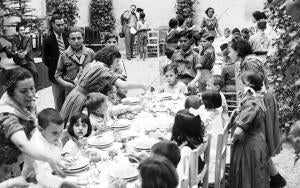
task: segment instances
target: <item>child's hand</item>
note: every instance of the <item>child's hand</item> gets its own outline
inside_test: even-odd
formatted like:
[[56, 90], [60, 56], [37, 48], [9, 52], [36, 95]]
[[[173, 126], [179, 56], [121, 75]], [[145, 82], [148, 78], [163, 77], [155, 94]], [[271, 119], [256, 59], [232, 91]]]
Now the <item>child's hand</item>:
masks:
[[23, 176], [21, 176], [14, 178], [9, 180], [8, 179], [6, 184], [8, 188], [13, 187], [20, 187], [24, 188], [25, 187], [29, 187], [29, 183], [27, 182]]

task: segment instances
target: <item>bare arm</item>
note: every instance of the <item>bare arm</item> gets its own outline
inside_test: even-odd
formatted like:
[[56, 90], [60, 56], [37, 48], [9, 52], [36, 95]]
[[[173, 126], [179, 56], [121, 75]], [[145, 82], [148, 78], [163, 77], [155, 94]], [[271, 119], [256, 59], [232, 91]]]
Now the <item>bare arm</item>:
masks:
[[26, 136], [24, 131], [17, 131], [10, 137], [11, 141], [16, 145], [21, 152], [35, 159], [50, 162], [52, 162], [52, 158], [49, 155], [42, 152], [44, 150], [40, 150], [39, 147], [32, 147], [32, 143], [30, 143]]
[[145, 90], [146, 89], [147, 89], [146, 85], [139, 83], [135, 83], [124, 81], [122, 81], [122, 80], [118, 78], [115, 83], [115, 85], [121, 88], [132, 89], [136, 89], [140, 88]]

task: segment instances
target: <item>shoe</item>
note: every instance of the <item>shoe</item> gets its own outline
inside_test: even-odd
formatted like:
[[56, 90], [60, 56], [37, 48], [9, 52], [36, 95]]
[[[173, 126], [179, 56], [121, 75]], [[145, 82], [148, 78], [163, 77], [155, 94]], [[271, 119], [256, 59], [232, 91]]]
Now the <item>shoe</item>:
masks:
[[131, 60], [131, 58], [129, 57], [127, 57], [127, 60]]
[[271, 188], [280, 188], [286, 186], [286, 181], [279, 173], [274, 176], [269, 177], [271, 178], [270, 185]]

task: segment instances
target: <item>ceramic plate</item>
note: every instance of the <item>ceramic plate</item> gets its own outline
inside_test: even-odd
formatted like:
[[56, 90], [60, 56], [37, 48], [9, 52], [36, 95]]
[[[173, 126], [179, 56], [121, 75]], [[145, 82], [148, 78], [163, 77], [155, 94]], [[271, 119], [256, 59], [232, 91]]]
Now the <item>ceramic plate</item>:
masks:
[[89, 138], [88, 137], [87, 144], [88, 144], [92, 146], [104, 146], [111, 145], [114, 141], [114, 137], [109, 135], [100, 135], [96, 136], [93, 137]]
[[75, 171], [83, 168], [87, 166], [88, 166], [89, 162], [89, 159], [85, 157], [81, 156], [80, 156], [78, 160], [72, 161], [72, 162], [71, 166], [67, 167], [69, 168], [65, 170], [70, 171], [74, 171], [75, 169]]
[[114, 170], [112, 170], [109, 174], [113, 177], [117, 178], [121, 178], [128, 181], [133, 180], [136, 178], [137, 178], [138, 174], [138, 170], [133, 166], [129, 164], [125, 164], [127, 165], [118, 165], [118, 168], [114, 168]]
[[134, 147], [139, 150], [150, 150], [152, 146], [158, 142], [159, 142], [159, 140], [152, 138], [139, 138], [135, 140], [134, 141]]
[[120, 119], [116, 121], [112, 126], [114, 128], [125, 128], [131, 125], [132, 122], [130, 120], [126, 119]]

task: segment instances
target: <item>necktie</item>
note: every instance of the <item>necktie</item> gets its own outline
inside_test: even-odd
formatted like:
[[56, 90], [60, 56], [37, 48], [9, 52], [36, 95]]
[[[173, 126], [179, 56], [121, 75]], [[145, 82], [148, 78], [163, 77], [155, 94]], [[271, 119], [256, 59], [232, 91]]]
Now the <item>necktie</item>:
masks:
[[61, 36], [60, 35], [57, 39], [59, 49], [59, 53], [62, 54], [65, 50], [65, 46], [63, 40]]

